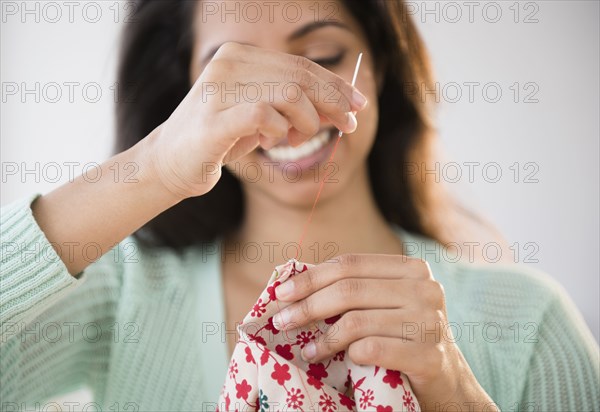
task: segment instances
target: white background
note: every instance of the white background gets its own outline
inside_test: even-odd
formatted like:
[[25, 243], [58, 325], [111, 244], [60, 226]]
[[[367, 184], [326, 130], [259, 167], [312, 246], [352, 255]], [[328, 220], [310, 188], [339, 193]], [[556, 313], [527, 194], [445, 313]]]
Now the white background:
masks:
[[[483, 8], [488, 2], [479, 2], [470, 21], [469, 10], [464, 2], [456, 2], [463, 15], [457, 19], [456, 8], [444, 2], [414, 2], [415, 19], [428, 46], [442, 93], [438, 125], [446, 159], [462, 165], [463, 179], [450, 188], [462, 194], [464, 201], [492, 220], [501, 230], [510, 243], [519, 242], [523, 260], [528, 251], [522, 245], [534, 242], [540, 248], [532, 257], [539, 261], [531, 264], [554, 276], [566, 289], [582, 312], [597, 340], [599, 335], [599, 34], [599, 4], [595, 1], [541, 1], [517, 4], [520, 13], [516, 23], [514, 2], [496, 2], [503, 13], [498, 22], [490, 23], [496, 16], [496, 7]], [[7, 2], [22, 7], [22, 3], [2, 1], [1, 66], [2, 96], [1, 119], [2, 205], [34, 192], [47, 192], [59, 183], [52, 183], [56, 170], [44, 165], [55, 162], [62, 166], [62, 182], [69, 178], [66, 162], [79, 162], [73, 169], [78, 175], [88, 162], [100, 162], [111, 154], [113, 134], [113, 83], [119, 32], [128, 3], [100, 2], [103, 17], [93, 25], [82, 18], [82, 6], [75, 10], [74, 23], [69, 23], [68, 8], [62, 7], [63, 16], [58, 23], [49, 23], [56, 16], [53, 10], [40, 11], [40, 23], [35, 22], [35, 15], [7, 15]], [[54, 81], [61, 85], [62, 97], [58, 103], [51, 103], [57, 89], [48, 88], [37, 104], [34, 95], [9, 94], [12, 83], [32, 89], [37, 81], [42, 87]], [[92, 103], [83, 99], [83, 85], [100, 84], [102, 95], [98, 102]], [[482, 175], [482, 166], [491, 162], [499, 163], [503, 174], [499, 182], [489, 183], [494, 174]], [[493, 82], [499, 85], [502, 95], [497, 103], [487, 102], [496, 95], [491, 88], [484, 96], [482, 87]], [[467, 180], [465, 162], [480, 162], [472, 184]], [[79, 82], [74, 88], [74, 103], [70, 102], [65, 82]], [[478, 82], [473, 101], [469, 101], [467, 82]], [[39, 162], [39, 172], [22, 176], [23, 162], [30, 170]], [[534, 167], [537, 183], [524, 183], [525, 177]], [[508, 168], [517, 161], [521, 173], [516, 184], [514, 171]], [[451, 83], [460, 85], [463, 98], [453, 103], [457, 89]], [[525, 103], [526, 96], [535, 89], [536, 103]], [[519, 83], [520, 94], [515, 102], [513, 83]], [[114, 9], [120, 10], [119, 23], [114, 22]], [[6, 174], [14, 166], [20, 170], [17, 175]], [[437, 8], [437, 13], [426, 14], [423, 9], [433, 10]], [[89, 98], [94, 97], [93, 88], [87, 90]], [[88, 16], [94, 17], [94, 9], [87, 9]], [[522, 22], [528, 16], [538, 22]]]

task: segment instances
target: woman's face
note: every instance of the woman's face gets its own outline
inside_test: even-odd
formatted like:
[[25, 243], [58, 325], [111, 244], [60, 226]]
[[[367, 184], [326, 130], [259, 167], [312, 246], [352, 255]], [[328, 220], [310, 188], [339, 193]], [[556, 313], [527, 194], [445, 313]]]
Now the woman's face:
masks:
[[[337, 138], [337, 131], [330, 122], [322, 119], [320, 132], [308, 141], [295, 148], [289, 146], [285, 139], [269, 152], [259, 148], [245, 156], [230, 163], [226, 167], [239, 178], [248, 196], [264, 196], [286, 205], [303, 207], [311, 205], [319, 182], [327, 175], [327, 184], [321, 199], [325, 201], [339, 195], [343, 191], [358, 186], [352, 184], [367, 175], [366, 159], [374, 140], [378, 121], [377, 90], [374, 63], [365, 37], [360, 26], [339, 1], [315, 2], [287, 2], [203, 1], [198, 3], [195, 13], [195, 35], [190, 74], [193, 82], [199, 77], [204, 68], [206, 56], [223, 43], [231, 41], [307, 57], [350, 82], [360, 51], [364, 54], [355, 86], [368, 98], [369, 103], [366, 109], [357, 114], [358, 128], [353, 134], [344, 135], [336, 151], [333, 164], [326, 164]], [[324, 99], [328, 96], [317, 96]]]

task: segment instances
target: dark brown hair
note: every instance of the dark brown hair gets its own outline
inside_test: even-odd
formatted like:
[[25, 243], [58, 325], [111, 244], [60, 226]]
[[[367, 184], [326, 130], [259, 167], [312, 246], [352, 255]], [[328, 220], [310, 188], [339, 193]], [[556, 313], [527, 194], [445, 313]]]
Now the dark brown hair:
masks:
[[[435, 197], [437, 191], [435, 183], [421, 180], [419, 174], [406, 174], [406, 164], [427, 164], [431, 161], [433, 133], [427, 105], [418, 92], [422, 86], [431, 89], [432, 79], [424, 45], [405, 8], [404, 2], [399, 0], [344, 0], [343, 3], [362, 27], [367, 38], [378, 69], [383, 73], [383, 86], [379, 97], [380, 119], [376, 138], [368, 160], [370, 180], [376, 202], [385, 218], [411, 232], [443, 241], [442, 228], [431, 217], [441, 205]], [[193, 9], [195, 1], [168, 0], [152, 1], [138, 2], [134, 21], [125, 27], [118, 77], [121, 96], [117, 105], [117, 150], [124, 150], [132, 146], [167, 119], [190, 89], [189, 71], [193, 39]], [[214, 189], [204, 196], [187, 199], [153, 219], [135, 234], [138, 238], [179, 249], [196, 242], [207, 242], [236, 229], [242, 221], [244, 202], [240, 182], [224, 168], [222, 177]]]

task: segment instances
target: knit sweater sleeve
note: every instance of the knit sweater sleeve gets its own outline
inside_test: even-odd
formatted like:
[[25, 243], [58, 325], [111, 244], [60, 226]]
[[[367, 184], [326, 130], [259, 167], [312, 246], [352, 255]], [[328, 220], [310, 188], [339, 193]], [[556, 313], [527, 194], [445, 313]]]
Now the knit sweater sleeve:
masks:
[[9, 407], [26, 402], [39, 402], [83, 386], [89, 386], [94, 392], [102, 391], [108, 369], [108, 361], [111, 341], [116, 337], [114, 317], [119, 293], [121, 270], [114, 260], [108, 259], [94, 263], [76, 277], [72, 277], [34, 218], [30, 206], [37, 196], [33, 196], [2, 208], [0, 234], [2, 247], [0, 277], [0, 404]]
[[576, 307], [565, 291], [561, 287], [556, 289], [544, 313], [538, 329], [537, 339], [531, 357], [519, 410], [546, 411], [600, 411], [600, 366], [599, 347]]

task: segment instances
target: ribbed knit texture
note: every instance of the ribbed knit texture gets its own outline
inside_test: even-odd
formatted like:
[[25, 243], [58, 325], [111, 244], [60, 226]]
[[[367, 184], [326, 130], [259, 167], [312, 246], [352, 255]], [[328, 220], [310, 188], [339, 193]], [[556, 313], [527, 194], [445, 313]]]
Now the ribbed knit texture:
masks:
[[[4, 411], [15, 407], [13, 403], [33, 409], [35, 404], [85, 385], [91, 388], [95, 402], [106, 410], [173, 411], [214, 410], [227, 365], [225, 350], [222, 309], [204, 302], [209, 295], [219, 302], [223, 294], [218, 278], [220, 256], [213, 245], [193, 247], [180, 254], [164, 249], [144, 248], [130, 237], [89, 267], [77, 278], [70, 275], [32, 216], [30, 205], [32, 197], [2, 208], [1, 222], [0, 321], [0, 406]], [[430, 240], [402, 232], [403, 241], [419, 246], [423, 256], [412, 247], [413, 254], [427, 259], [435, 277], [444, 286], [449, 320], [458, 345], [482, 386], [501, 408], [508, 411], [600, 411], [600, 361], [598, 345], [575, 306], [562, 287], [548, 276], [528, 267], [513, 265], [475, 265], [445, 262], [430, 256], [435, 244]], [[451, 405], [441, 405], [438, 410], [454, 410]]]

